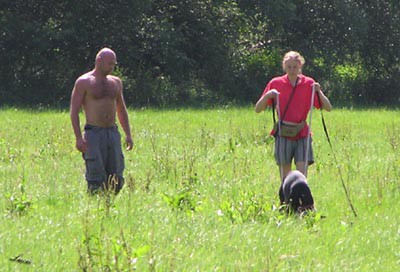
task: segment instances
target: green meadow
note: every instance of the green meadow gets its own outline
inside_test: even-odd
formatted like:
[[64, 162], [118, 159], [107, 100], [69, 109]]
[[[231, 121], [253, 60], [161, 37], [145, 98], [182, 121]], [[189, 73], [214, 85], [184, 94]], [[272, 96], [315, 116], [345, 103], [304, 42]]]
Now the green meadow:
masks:
[[[74, 146], [75, 142], [67, 111], [38, 111], [9, 108], [0, 110], [0, 217], [0, 271], [351, 271], [395, 271], [400, 269], [400, 115], [398, 111], [381, 109], [365, 110], [336, 109], [324, 114], [336, 157], [336, 161], [325, 137], [319, 112], [314, 110], [312, 123], [315, 164], [309, 168], [308, 179], [316, 204], [317, 212], [303, 217], [282, 215], [278, 209], [279, 172], [273, 158], [273, 138], [267, 135], [272, 123], [270, 111], [257, 115], [250, 106], [241, 108], [162, 110], [129, 110], [130, 118], [135, 144], [134, 150], [125, 153], [125, 186], [119, 195], [88, 196], [86, 192], [84, 160]], [[357, 213], [356, 218], [350, 208], [340, 180], [339, 168]]]

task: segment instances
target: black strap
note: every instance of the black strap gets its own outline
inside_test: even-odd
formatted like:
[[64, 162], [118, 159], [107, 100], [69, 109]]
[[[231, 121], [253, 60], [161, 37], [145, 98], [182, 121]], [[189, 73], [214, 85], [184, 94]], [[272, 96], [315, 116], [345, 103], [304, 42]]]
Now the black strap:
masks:
[[321, 100], [319, 94], [319, 92], [316, 92], [316, 93], [318, 100], [320, 108], [322, 122], [325, 134], [328, 142], [332, 150], [332, 145], [330, 139], [327, 129], [323, 114], [323, 110]]
[[[285, 110], [283, 112], [282, 118], [280, 118], [281, 122], [285, 118], [287, 110], [289, 109], [289, 105], [291, 101], [292, 103], [292, 99], [294, 95], [294, 91], [296, 88], [298, 80], [299, 82], [299, 77], [297, 77], [295, 82], [291, 93], [290, 94], [289, 100], [287, 104], [286, 105]], [[273, 100], [272, 103], [272, 119], [274, 120], [274, 124], [276, 123], [275, 112], [275, 100]]]
[[[297, 76], [295, 84], [292, 89], [292, 91], [289, 98], [288, 103], [287, 103], [283, 114], [281, 118], [280, 117], [280, 121], [283, 121], [288, 109], [289, 105], [291, 102], [294, 95], [295, 89], [297, 85], [299, 78]], [[275, 110], [275, 100], [273, 100], [273, 102], [272, 111], [274, 124], [276, 123]]]
[[273, 124], [277, 123], [276, 122], [275, 111], [275, 100], [273, 100], [272, 105], [272, 110]]
[[357, 217], [357, 214], [353, 205], [350, 198], [349, 193], [346, 187], [337, 158], [332, 145], [327, 129], [323, 114], [323, 112], [321, 100], [319, 94], [319, 92], [316, 93], [320, 107], [321, 117], [324, 130], [327, 140], [331, 150], [336, 164], [338, 169], [339, 175], [341, 179], [342, 186], [345, 192], [346, 197], [350, 207], [355, 217]]

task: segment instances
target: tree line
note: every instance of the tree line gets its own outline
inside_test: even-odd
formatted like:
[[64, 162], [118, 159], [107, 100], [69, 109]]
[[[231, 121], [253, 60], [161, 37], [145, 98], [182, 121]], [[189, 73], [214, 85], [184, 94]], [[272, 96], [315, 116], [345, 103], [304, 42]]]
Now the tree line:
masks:
[[389, 105], [399, 102], [400, 72], [400, 2], [391, 0], [169, 0], [62, 1], [46, 0], [5, 0], [0, 3], [0, 100], [2, 105], [38, 105], [63, 106], [68, 105], [72, 88], [77, 77], [93, 67], [95, 55], [100, 48], [107, 46], [117, 52], [118, 64], [115, 74], [123, 79], [125, 100], [129, 106], [198, 106], [231, 103], [255, 103], [266, 84], [272, 77], [282, 74], [281, 61], [283, 54], [290, 50], [299, 51], [306, 59], [304, 73], [313, 77], [320, 83], [334, 104], [351, 105]]

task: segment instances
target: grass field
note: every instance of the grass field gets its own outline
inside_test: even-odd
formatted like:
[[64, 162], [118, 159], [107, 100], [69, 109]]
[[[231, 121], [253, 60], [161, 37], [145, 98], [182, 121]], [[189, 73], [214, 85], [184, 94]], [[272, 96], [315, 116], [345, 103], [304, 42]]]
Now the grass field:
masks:
[[[0, 271], [157, 271], [395, 271], [400, 269], [400, 113], [394, 110], [336, 110], [324, 114], [339, 165], [335, 163], [323, 131], [319, 112], [313, 112], [314, 152], [316, 163], [309, 168], [309, 181], [319, 212], [302, 218], [282, 215], [277, 210], [278, 203], [279, 171], [273, 160], [273, 141], [266, 132], [272, 126], [270, 113], [257, 114], [249, 107], [206, 110], [130, 110], [130, 117], [135, 143], [134, 150], [125, 153], [125, 186], [117, 197], [87, 195], [82, 156], [74, 149], [74, 138], [67, 111], [29, 111], [9, 108], [0, 111], [0, 190], [2, 194], [0, 201]], [[341, 169], [358, 217], [354, 216], [348, 204], [341, 184], [337, 166]]]

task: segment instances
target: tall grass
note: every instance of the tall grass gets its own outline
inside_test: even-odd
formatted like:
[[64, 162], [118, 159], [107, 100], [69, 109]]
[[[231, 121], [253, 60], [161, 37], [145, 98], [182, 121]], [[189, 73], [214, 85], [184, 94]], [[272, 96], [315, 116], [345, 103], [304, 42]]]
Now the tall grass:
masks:
[[[211, 110], [129, 111], [135, 142], [134, 150], [125, 153], [125, 186], [118, 196], [87, 196], [84, 175], [84, 163], [81, 156], [74, 148], [74, 139], [67, 111], [27, 111], [16, 109], [3, 109], [0, 113], [0, 190], [2, 194], [0, 202], [0, 266], [2, 271], [166, 271], [392, 271], [400, 268], [400, 210], [397, 204], [400, 200], [400, 172], [399, 167], [400, 121], [399, 112], [392, 110], [335, 110], [324, 115], [338, 160], [337, 166], [323, 133], [319, 113], [314, 112], [312, 127], [314, 133], [313, 144], [316, 162], [309, 170], [309, 182], [315, 198], [318, 212], [305, 218], [287, 217], [277, 211], [278, 203], [279, 171], [273, 159], [273, 141], [267, 134], [272, 125], [269, 113], [256, 115], [251, 108], [229, 108]], [[349, 207], [336, 168], [340, 167], [358, 216], [354, 217]]]

